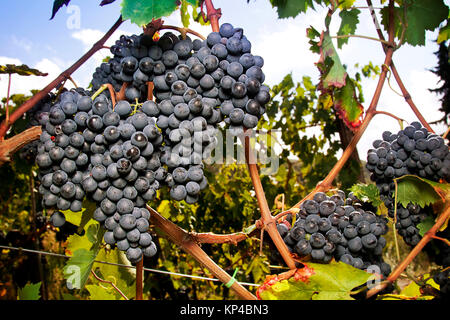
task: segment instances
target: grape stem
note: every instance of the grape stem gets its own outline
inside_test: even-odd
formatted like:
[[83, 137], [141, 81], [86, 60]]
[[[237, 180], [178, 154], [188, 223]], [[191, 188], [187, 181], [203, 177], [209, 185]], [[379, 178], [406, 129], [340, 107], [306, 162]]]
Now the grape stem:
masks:
[[106, 283], [112, 286], [125, 300], [129, 300], [127, 296], [112, 282], [107, 280], [105, 280], [101, 278], [92, 270], [91, 269], [91, 273], [98, 281], [102, 283]]
[[14, 111], [11, 115], [8, 121], [4, 120], [0, 126], [0, 141], [4, 141], [3, 140], [6, 134], [11, 125], [20, 118], [21, 118], [23, 114], [29, 110], [62, 82], [70, 77], [73, 72], [74, 72], [81, 66], [93, 55], [102, 48], [104, 44], [111, 35], [116, 31], [123, 21], [121, 15], [116, 22], [110, 29], [98, 42], [93, 45], [93, 47], [76, 62], [73, 65], [63, 72], [47, 86]]
[[[231, 280], [231, 276], [216, 264], [201, 248], [190, 234], [159, 214], [158, 212], [149, 206], [146, 207], [151, 213], [151, 222], [161, 231], [172, 241], [179, 246], [187, 253], [194, 257], [197, 261], [211, 272], [217, 279], [226, 284]], [[250, 300], [256, 300], [256, 297], [239, 283], [236, 280], [230, 287], [241, 299]]]
[[175, 30], [182, 34], [184, 36], [188, 33], [192, 34], [203, 40], [207, 39], [204, 36], [197, 32], [188, 28], [182, 28], [170, 25], [163, 25], [160, 29], [160, 30], [167, 29]]
[[331, 38], [340, 39], [356, 37], [354, 38], [361, 38], [376, 41], [380, 42], [388, 46], [394, 46], [396, 45], [387, 41], [383, 40], [373, 37], [361, 35], [352, 35], [348, 34], [350, 35], [341, 35], [331, 36]]
[[432, 235], [432, 238], [438, 240], [442, 241], [448, 246], [450, 246], [450, 241], [447, 239], [434, 235], [433, 237]]
[[136, 300], [143, 300], [143, 259], [144, 261], [143, 257], [136, 265]]
[[395, 119], [400, 122], [405, 122], [407, 121], [389, 112], [383, 111], [377, 111], [379, 110], [375, 111], [375, 114], [381, 114], [386, 115]]
[[119, 101], [125, 100], [126, 96], [125, 93], [127, 88], [129, 84], [128, 82], [124, 82], [119, 92], [116, 92], [116, 100]]
[[[387, 280], [391, 283], [395, 281], [411, 262], [422, 250], [428, 242], [432, 240], [435, 236], [436, 232], [438, 232], [441, 227], [450, 217], [450, 206], [447, 206], [446, 210], [440, 214], [434, 225], [427, 231], [417, 245], [412, 249], [408, 255], [396, 268], [388, 277]], [[384, 289], [388, 284], [382, 284], [376, 288], [372, 289], [367, 292], [367, 299]]]

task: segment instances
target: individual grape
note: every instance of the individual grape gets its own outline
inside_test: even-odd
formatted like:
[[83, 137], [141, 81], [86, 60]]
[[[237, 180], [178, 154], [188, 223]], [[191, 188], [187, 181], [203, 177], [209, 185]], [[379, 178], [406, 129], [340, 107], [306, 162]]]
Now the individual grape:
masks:
[[312, 250], [311, 244], [307, 241], [303, 239], [302, 239], [295, 244], [294, 248], [295, 252], [302, 256], [305, 256], [310, 254]]
[[126, 252], [126, 256], [128, 260], [132, 263], [135, 263], [139, 262], [142, 258], [143, 254], [142, 249], [138, 248], [132, 248], [130, 247]]
[[356, 236], [348, 241], [348, 247], [351, 252], [355, 252], [356, 253], [360, 251], [363, 247], [362, 241], [360, 237]]
[[51, 222], [53, 226], [57, 227], [61, 227], [65, 224], [66, 220], [66, 219], [63, 213], [59, 211], [55, 211], [50, 218], [50, 224]]
[[147, 257], [151, 257], [155, 256], [157, 252], [157, 248], [154, 242], [153, 241], [150, 245], [143, 250], [143, 254]]
[[176, 186], [170, 189], [170, 194], [171, 198], [177, 201], [180, 201], [185, 199], [187, 195], [187, 192], [185, 186], [181, 185], [176, 185]]
[[321, 248], [325, 245], [326, 241], [326, 240], [322, 233], [320, 233], [316, 232], [311, 235], [310, 242], [312, 247], [315, 248]]
[[121, 214], [128, 214], [132, 213], [134, 206], [133, 202], [132, 201], [128, 199], [122, 198], [117, 203], [117, 212], [119, 212]]

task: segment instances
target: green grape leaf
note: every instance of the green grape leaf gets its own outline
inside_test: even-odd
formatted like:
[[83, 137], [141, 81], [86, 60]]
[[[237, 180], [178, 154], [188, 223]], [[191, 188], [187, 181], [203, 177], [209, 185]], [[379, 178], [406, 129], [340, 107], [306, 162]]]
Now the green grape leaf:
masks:
[[[343, 10], [338, 14], [341, 18], [341, 23], [338, 32], [338, 36], [348, 35], [352, 35], [355, 34], [356, 29], [359, 22], [358, 15], [360, 14], [360, 10], [356, 9], [353, 9], [349, 10]], [[338, 48], [342, 48], [343, 44], [347, 44], [348, 42], [348, 38], [338, 38], [337, 40]]]
[[31, 68], [24, 64], [23, 64], [19, 66], [12, 64], [8, 64], [4, 65], [0, 65], [0, 74], [17, 74], [23, 76], [42, 76], [44, 77], [48, 75], [48, 73], [44, 73], [36, 69]]
[[31, 284], [27, 283], [23, 288], [19, 288], [18, 291], [18, 300], [39, 300], [40, 298], [40, 294], [41, 282], [39, 282], [35, 284]]
[[432, 216], [427, 216], [423, 221], [416, 225], [419, 230], [419, 234], [423, 237], [428, 230], [434, 225], [435, 221]]
[[70, 235], [67, 239], [66, 254], [70, 256], [76, 251], [80, 249], [84, 249], [90, 251], [98, 251], [102, 242], [105, 229], [99, 225], [96, 221], [90, 219], [90, 223], [85, 227], [85, 233], [81, 236], [77, 234]]
[[444, 26], [440, 28], [437, 40], [438, 45], [439, 44], [449, 39], [450, 39], [450, 24], [449, 20], [447, 20], [447, 24]]
[[77, 249], [73, 254], [67, 262], [63, 269], [64, 277], [67, 281], [68, 286], [75, 289], [79, 289], [83, 288], [86, 283], [88, 279], [97, 254], [97, 252], [93, 250], [89, 251], [85, 249]]
[[[425, 31], [432, 31], [439, 27], [440, 23], [445, 20], [446, 20], [449, 14], [449, 9], [445, 4], [443, 0], [404, 0], [401, 7], [395, 7], [394, 10], [395, 17], [394, 21], [396, 38], [399, 39], [404, 29], [404, 41], [413, 46], [421, 46], [425, 45]], [[381, 9], [382, 23], [385, 29], [388, 30], [389, 14], [388, 6]]]
[[347, 78], [346, 84], [341, 88], [335, 89], [334, 94], [334, 107], [338, 115], [351, 130], [355, 130], [358, 129], [362, 122], [363, 112], [364, 114], [364, 109], [362, 105], [358, 100], [354, 83], [352, 79]]
[[261, 281], [265, 275], [270, 274], [270, 270], [267, 256], [263, 255], [256, 255], [252, 260], [250, 264], [246, 270], [245, 274], [248, 275], [251, 273], [253, 277], [253, 280], [257, 283]]
[[171, 214], [171, 205], [170, 201], [166, 200], [163, 200], [158, 207], [157, 210], [162, 216], [166, 218], [170, 218]]
[[407, 175], [394, 179], [397, 184], [397, 201], [405, 207], [409, 203], [416, 204], [423, 208], [428, 205], [433, 204], [439, 201], [444, 201], [450, 197], [450, 184], [442, 184], [412, 175]]
[[178, 0], [123, 0], [121, 12], [124, 20], [130, 19], [132, 23], [142, 26], [146, 25], [154, 19], [157, 19], [163, 17], [168, 16], [177, 9], [178, 5]]
[[306, 12], [308, 8], [314, 8], [312, 0], [269, 0], [273, 8], [277, 7], [278, 18], [282, 19], [285, 18], [291, 18], [289, 17], [295, 18], [298, 14]]
[[90, 295], [88, 300], [121, 300], [116, 295], [109, 290], [107, 290], [106, 286], [108, 286], [108, 284], [104, 284], [105, 287], [99, 285], [86, 285], [85, 287], [88, 291]]
[[304, 263], [304, 267], [298, 270], [288, 279], [282, 275], [268, 276], [264, 284], [259, 287], [257, 291], [257, 297], [264, 300], [353, 300], [350, 294], [353, 289], [367, 282], [373, 275], [344, 263], [332, 261], [330, 264]]
[[60, 8], [64, 6], [64, 5], [67, 6], [71, 0], [54, 0], [52, 12], [52, 15], [50, 19], [51, 21], [55, 16], [57, 12], [58, 12]]
[[364, 202], [368, 202], [372, 203], [373, 206], [377, 207], [382, 204], [382, 201], [380, 200], [380, 196], [378, 188], [373, 184], [365, 184], [360, 183], [353, 185], [350, 190], [357, 198]]

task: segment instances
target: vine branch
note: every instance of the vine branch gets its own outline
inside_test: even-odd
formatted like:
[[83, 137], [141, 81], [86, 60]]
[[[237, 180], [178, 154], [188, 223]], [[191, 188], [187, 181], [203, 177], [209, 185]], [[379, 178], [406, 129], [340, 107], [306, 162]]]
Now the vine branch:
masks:
[[[151, 222], [165, 234], [166, 234], [168, 238], [176, 244], [181, 247], [182, 250], [194, 257], [194, 259], [206, 268], [218, 279], [223, 283], [227, 283], [231, 280], [231, 276], [216, 264], [200, 247], [195, 241], [195, 239], [186, 231], [162, 216], [155, 210], [149, 206], [147, 208], [151, 213]], [[256, 300], [256, 297], [239, 283], [235, 281], [230, 287], [241, 299], [250, 300]]]
[[42, 133], [42, 129], [39, 125], [28, 129], [4, 141], [0, 142], [0, 167], [7, 162], [11, 161], [11, 156], [17, 151], [27, 144], [33, 141], [38, 139]]
[[261, 214], [261, 222], [263, 225], [261, 229], [266, 230], [280, 253], [287, 266], [291, 269], [296, 269], [296, 264], [293, 258], [291, 257], [290, 252], [280, 235], [276, 227], [276, 221], [271, 214], [259, 175], [259, 171], [254, 157], [254, 153], [249, 140], [250, 138], [248, 133], [252, 130], [247, 130], [241, 138], [245, 151], [245, 156], [250, 176], [253, 184]]
[[218, 244], [229, 243], [235, 245], [239, 242], [243, 241], [249, 238], [249, 236], [245, 233], [241, 232], [230, 234], [225, 234], [203, 233], [189, 232], [190, 236], [198, 243]]
[[206, 5], [207, 13], [207, 17], [206, 21], [210, 21], [213, 32], [219, 32], [219, 20], [222, 14], [221, 13], [221, 9], [216, 9], [213, 4], [211, 0], [204, 0], [202, 4], [201, 5], [202, 8], [204, 3]]

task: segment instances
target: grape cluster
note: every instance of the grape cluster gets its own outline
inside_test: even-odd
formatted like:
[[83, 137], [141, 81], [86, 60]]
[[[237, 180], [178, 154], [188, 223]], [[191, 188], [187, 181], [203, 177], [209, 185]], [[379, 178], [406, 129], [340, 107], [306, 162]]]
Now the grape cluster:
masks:
[[[44, 206], [57, 209], [50, 221], [57, 227], [65, 224], [64, 210], [81, 211], [84, 197], [98, 204], [93, 217], [107, 229], [104, 237], [105, 242], [124, 251], [131, 262], [141, 261], [142, 256], [154, 256], [156, 247], [148, 231], [150, 214], [145, 207], [147, 202], [155, 199], [158, 190], [167, 185], [171, 199], [192, 204], [198, 201], [200, 192], [207, 186], [202, 160], [208, 157], [218, 143], [216, 136], [219, 124], [224, 121], [234, 129], [254, 128], [265, 111], [264, 106], [270, 99], [269, 89], [263, 85], [262, 58], [251, 54], [251, 45], [244, 35], [242, 29], [224, 23], [218, 33], [211, 33], [204, 42], [176, 36], [169, 32], [156, 41], [146, 35], [122, 36], [111, 49], [114, 57], [97, 68], [92, 81], [93, 92], [87, 93], [83, 90], [64, 92], [48, 111], [43, 113], [39, 122], [43, 127], [36, 160], [40, 169], [41, 191]], [[126, 99], [112, 105], [109, 92], [102, 93], [107, 82], [117, 91], [124, 87]], [[154, 84], [153, 91], [154, 99], [149, 100], [150, 81]]]
[[92, 101], [92, 97], [82, 95], [74, 91], [69, 91], [61, 95], [57, 103], [51, 107], [40, 140], [36, 161], [40, 169], [39, 177], [41, 182], [39, 190], [43, 198], [42, 202], [45, 207], [59, 209], [50, 217], [53, 226], [60, 227], [65, 224], [64, 210], [78, 212], [82, 210], [82, 202], [85, 197], [98, 203], [93, 218], [101, 223], [107, 230], [104, 237], [105, 242], [126, 252], [127, 259], [134, 263], [140, 261], [143, 255], [151, 257], [156, 253], [156, 247], [148, 231], [149, 225], [150, 213], [145, 207], [146, 201], [153, 200], [159, 187], [153, 171], [147, 170], [155, 148], [161, 143], [161, 134], [154, 124], [154, 120], [141, 113], [144, 117], [137, 117], [138, 113], [131, 116], [113, 111], [110, 101], [102, 94]]
[[122, 36], [111, 49], [114, 57], [97, 68], [93, 76], [92, 85], [95, 91], [104, 84], [111, 83], [117, 92], [124, 83], [128, 84], [125, 93], [129, 102], [142, 101], [147, 100], [148, 90], [147, 82], [154, 82], [154, 92], [157, 103], [165, 101], [165, 109], [159, 121], [166, 123], [174, 108], [179, 109], [182, 119], [191, 119], [197, 116], [205, 118], [212, 125], [224, 121], [234, 129], [256, 127], [259, 119], [265, 112], [264, 106], [270, 99], [269, 88], [263, 85], [265, 78], [262, 68], [264, 62], [262, 57], [251, 54], [251, 44], [245, 36], [241, 28], [234, 28], [230, 23], [223, 23], [219, 31], [210, 33], [204, 42], [198, 39], [192, 40], [188, 37], [178, 37], [169, 31], [156, 42], [147, 35]]
[[372, 265], [376, 265], [385, 277], [390, 273], [390, 266], [382, 260], [382, 251], [387, 242], [383, 236], [387, 231], [387, 219], [372, 212], [363, 210], [361, 202], [350, 192], [347, 198], [344, 191], [340, 190], [330, 196], [322, 192], [315, 193], [313, 199], [303, 202], [294, 222], [291, 217], [277, 224], [277, 228], [284, 241], [291, 252], [302, 258], [311, 258], [314, 262], [329, 263], [333, 258], [337, 261], [341, 261], [360, 269], [365, 269]]
[[[243, 34], [243, 30], [226, 23], [221, 26], [219, 32], [210, 33], [205, 41], [179, 37], [168, 31], [157, 42], [146, 35], [122, 36], [110, 50], [115, 55], [110, 61], [101, 65], [94, 74], [92, 84], [94, 89], [98, 89], [102, 84], [110, 83], [117, 89], [127, 82], [126, 97], [128, 101], [120, 101], [116, 107], [117, 112], [129, 112], [129, 103], [143, 101], [141, 111], [151, 117], [155, 118], [156, 124], [162, 133], [163, 145], [160, 149], [160, 161], [163, 167], [157, 172], [169, 187], [171, 199], [184, 200], [190, 204], [197, 202], [199, 193], [207, 184], [203, 171], [202, 159], [208, 158], [218, 142], [216, 137], [218, 124], [223, 121], [230, 126], [234, 134], [241, 133], [243, 128], [254, 128], [265, 111], [264, 106], [270, 99], [269, 88], [262, 84], [265, 78], [261, 68], [264, 63], [262, 58], [251, 54], [251, 44]], [[155, 101], [147, 101], [148, 82], [153, 82]]]
[[448, 268], [436, 273], [433, 275], [433, 279], [440, 287], [441, 298], [449, 299], [450, 295], [450, 269]]
[[[388, 209], [391, 217], [395, 215], [394, 193], [395, 189], [393, 179], [408, 174], [415, 175], [435, 181], [444, 180], [448, 181], [450, 177], [450, 154], [447, 145], [442, 137], [431, 133], [418, 122], [414, 122], [395, 134], [385, 130], [382, 135], [383, 140], [376, 140], [372, 143], [374, 148], [368, 151], [366, 168], [371, 172], [371, 180], [375, 182], [380, 192], [381, 197]], [[415, 246], [421, 239], [417, 225], [425, 219], [431, 212], [431, 207], [421, 208], [417, 205], [410, 203], [405, 207], [398, 203], [397, 208], [397, 217], [396, 228], [407, 244]]]

